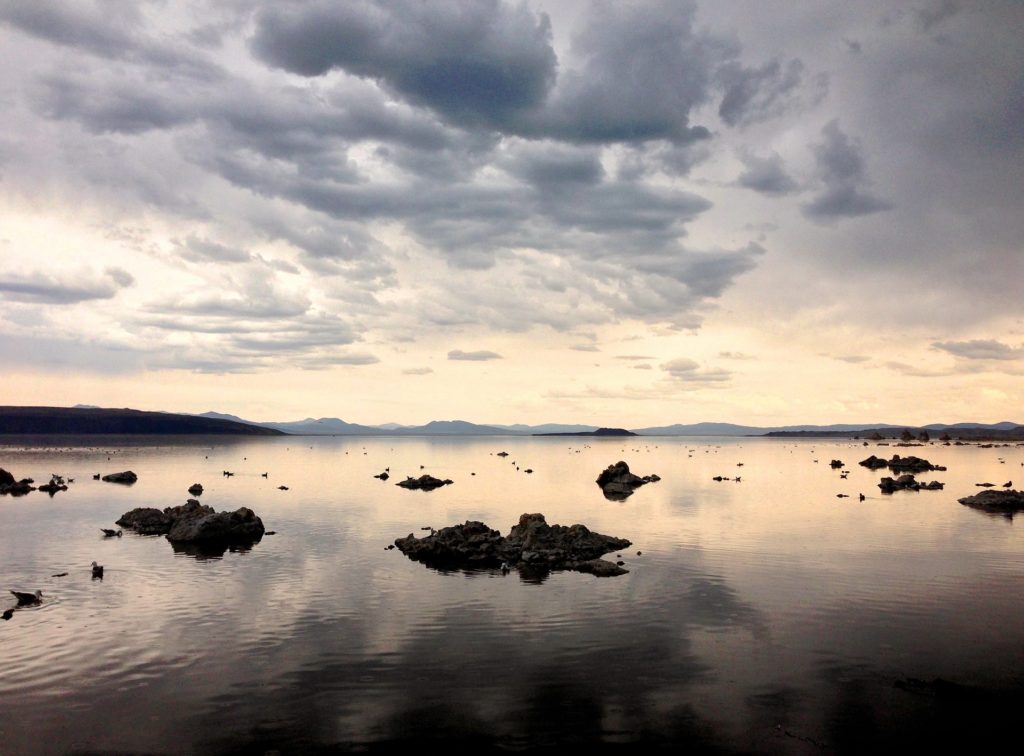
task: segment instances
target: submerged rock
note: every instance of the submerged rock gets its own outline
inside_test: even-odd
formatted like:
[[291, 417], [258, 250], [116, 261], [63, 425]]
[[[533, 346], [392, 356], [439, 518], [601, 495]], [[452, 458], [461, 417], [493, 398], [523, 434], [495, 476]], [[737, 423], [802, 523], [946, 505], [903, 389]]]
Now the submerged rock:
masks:
[[605, 497], [611, 500], [624, 500], [633, 493], [636, 488], [651, 482], [658, 482], [661, 478], [654, 474], [641, 477], [630, 472], [627, 462], [620, 461], [607, 467], [596, 479], [596, 483], [601, 487]]
[[416, 538], [413, 534], [395, 540], [395, 546], [410, 558], [435, 567], [498, 567], [504, 564], [525, 569], [572, 570], [602, 576], [624, 575], [627, 570], [598, 558], [606, 553], [623, 549], [632, 544], [627, 540], [595, 533], [579, 523], [571, 526], [548, 525], [542, 513], [522, 515], [507, 537], [477, 521], [468, 521], [462, 524], [443, 528], [422, 538]]
[[139, 477], [131, 470], [109, 474], [102, 477], [102, 481], [129, 485], [135, 483]]
[[1008, 490], [986, 490], [977, 494], [959, 499], [959, 503], [991, 513], [1001, 514], [1011, 518], [1016, 513], [1024, 510], [1024, 491]]
[[51, 479], [48, 483], [39, 486], [38, 490], [49, 494], [51, 498], [58, 492], [67, 490], [68, 488], [62, 476], [52, 474]]
[[233, 512], [218, 512], [194, 499], [189, 499], [185, 504], [160, 510], [153, 508], [138, 508], [124, 514], [116, 523], [121, 526], [132, 529], [143, 535], [165, 535], [173, 542], [221, 541], [258, 541], [265, 531], [262, 521], [252, 510], [243, 507]]
[[195, 483], [187, 489], [189, 494], [193, 496], [201, 496], [204, 490], [203, 486], [199, 483]]
[[449, 479], [442, 480], [426, 474], [418, 478], [408, 477], [395, 485], [408, 489], [429, 491], [443, 486], [452, 484], [454, 482]]

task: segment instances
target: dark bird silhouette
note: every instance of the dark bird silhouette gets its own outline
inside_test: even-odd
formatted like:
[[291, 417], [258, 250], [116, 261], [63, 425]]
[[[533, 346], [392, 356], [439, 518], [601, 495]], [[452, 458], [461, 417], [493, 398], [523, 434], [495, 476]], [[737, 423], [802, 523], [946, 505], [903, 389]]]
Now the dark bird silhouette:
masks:
[[282, 485], [278, 487], [279, 490], [286, 491], [290, 489], [286, 486]]
[[1, 616], [3, 620], [10, 620], [13, 615], [14, 611], [13, 607], [4, 611]]
[[1003, 484], [1003, 487], [1007, 488], [1011, 488], [1013, 484], [1012, 485], [1012, 480]]
[[265, 472], [261, 474], [261, 477], [266, 478], [268, 478], [268, 474], [269, 473]]
[[105, 528], [100, 528], [106, 538], [115, 537], [122, 537], [122, 531], [118, 529], [118, 530], [109, 529]]
[[10, 590], [10, 593], [16, 597], [18, 606], [25, 606], [36, 605], [41, 603], [42, 594], [41, 590], [37, 590], [33, 593]]
[[92, 576], [94, 578], [98, 578], [102, 579], [104, 575], [104, 568], [102, 565], [98, 565], [94, 560], [91, 564]]
[[864, 494], [860, 493], [859, 496], [859, 501], [864, 501], [866, 498]]
[[99, 473], [92, 475], [93, 480], [99, 480], [101, 476]]

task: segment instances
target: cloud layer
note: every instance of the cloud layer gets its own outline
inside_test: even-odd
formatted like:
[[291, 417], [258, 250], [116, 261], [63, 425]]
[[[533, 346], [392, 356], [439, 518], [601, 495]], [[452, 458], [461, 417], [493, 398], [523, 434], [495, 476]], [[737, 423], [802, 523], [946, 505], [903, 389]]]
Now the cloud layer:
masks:
[[[877, 325], [894, 321], [916, 335], [920, 360], [1011, 362], [1020, 358], [1005, 323], [1021, 316], [1015, 284], [1024, 274], [1019, 186], [1024, 162], [1021, 7], [992, 0], [970, 5], [927, 0], [899, 12], [844, 4], [751, 7], [739, 16], [724, 5], [696, 0], [562, 3], [490, 0], [188, 3], [0, 2], [0, 30], [8, 63], [0, 89], [6, 128], [0, 139], [0, 212], [17, 222], [3, 229], [0, 338], [30, 333], [59, 345], [102, 333], [102, 349], [132, 350], [124, 371], [182, 369], [214, 373], [263, 373], [292, 368], [358, 373], [388, 367], [395, 376], [487, 369], [465, 363], [502, 359], [503, 368], [528, 364], [542, 382], [549, 355], [511, 346], [522, 337], [559, 351], [562, 364], [613, 364], [649, 381], [625, 394], [643, 398], [665, 389], [743, 386], [744, 374], [715, 368], [716, 354], [746, 368], [760, 361], [758, 343], [801, 317], [857, 344], [828, 351], [790, 339], [793, 359], [854, 363], [883, 346]], [[736, 349], [712, 342], [714, 329], [749, 332]], [[600, 396], [622, 394], [623, 376], [602, 378]], [[612, 358], [633, 349], [649, 357], [632, 364]], [[622, 348], [624, 333], [648, 341]], [[486, 350], [451, 349], [452, 344], [485, 344]]]

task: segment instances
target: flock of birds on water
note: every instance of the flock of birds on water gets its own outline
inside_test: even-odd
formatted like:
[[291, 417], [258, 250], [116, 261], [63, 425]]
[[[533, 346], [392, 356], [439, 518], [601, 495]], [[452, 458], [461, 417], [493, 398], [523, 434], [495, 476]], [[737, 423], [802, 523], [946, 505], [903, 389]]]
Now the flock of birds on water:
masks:
[[[10, 620], [17, 609], [41, 605], [43, 594], [41, 590], [30, 592], [11, 589], [9, 591], [16, 599], [16, 605], [0, 613], [3, 620]], [[93, 561], [90, 566], [92, 578], [102, 580], [104, 576], [104, 566]], [[104, 538], [119, 538], [123, 536], [123, 531], [119, 529], [100, 528]], [[719, 475], [711, 479], [717, 482], [730, 481], [741, 482], [741, 476], [732, 477]], [[587, 449], [592, 448], [590, 444], [583, 444], [578, 448], [568, 447], [570, 452], [578, 454]], [[645, 445], [641, 448], [632, 448], [627, 451], [635, 453], [651, 452], [651, 448]], [[508, 574], [512, 568], [507, 562], [503, 562], [500, 569], [503, 574]], [[716, 444], [713, 448], [703, 450], [705, 454], [717, 453], [721, 446]], [[509, 456], [508, 452], [503, 451], [491, 454], [503, 459]], [[226, 478], [234, 477], [235, 473], [224, 469], [221, 474]], [[847, 479], [850, 471], [840, 469], [840, 479]], [[976, 484], [980, 487], [994, 487], [995, 484], [985, 482]], [[687, 449], [688, 458], [692, 458], [697, 449]], [[521, 468], [516, 461], [512, 459], [511, 464], [518, 472]], [[1002, 488], [1009, 488], [1013, 486], [1012, 480], [1002, 484]], [[862, 493], [858, 493], [858, 498], [862, 503], [867, 497]], [[284, 491], [290, 490], [287, 485], [279, 485], [278, 489]], [[269, 472], [263, 472], [259, 476], [265, 479], [269, 478]], [[63, 577], [69, 574], [65, 572], [53, 575], [52, 577]], [[849, 495], [840, 493], [836, 498], [849, 498]], [[98, 473], [93, 475], [93, 480], [98, 480], [102, 476]], [[1002, 464], [1006, 463], [1005, 458], [999, 456], [998, 461]], [[744, 467], [744, 462], [737, 462], [736, 467]], [[534, 473], [532, 468], [526, 468], [525, 473]], [[74, 483], [74, 478], [66, 478], [68, 483]], [[436, 530], [430, 527], [431, 535], [436, 534]], [[386, 479], [385, 476], [378, 475], [373, 477]], [[811, 461], [818, 464], [819, 460], [816, 458]], [[389, 472], [391, 467], [386, 467], [384, 472]], [[980, 448], [989, 448], [988, 445], [981, 445]], [[426, 469], [424, 465], [420, 465], [420, 470]], [[815, 450], [811, 448], [810, 453], [815, 454]], [[267, 534], [274, 534], [274, 531], [267, 531]], [[55, 474], [54, 479], [62, 478]], [[879, 446], [888, 446], [888, 444], [879, 444]], [[627, 449], [623, 448], [621, 452], [625, 453]], [[475, 471], [471, 473], [472, 477], [476, 475]], [[363, 455], [367, 454], [364, 447]], [[247, 461], [247, 456], [242, 458]], [[653, 448], [659, 448], [655, 444]]]

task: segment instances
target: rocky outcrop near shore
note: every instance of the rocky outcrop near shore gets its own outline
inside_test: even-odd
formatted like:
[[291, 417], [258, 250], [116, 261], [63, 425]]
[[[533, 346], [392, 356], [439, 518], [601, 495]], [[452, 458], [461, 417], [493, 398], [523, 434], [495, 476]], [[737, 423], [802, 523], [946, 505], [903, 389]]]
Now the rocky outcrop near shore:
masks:
[[633, 493], [635, 489], [648, 483], [660, 481], [660, 476], [653, 474], [641, 477], [636, 475], [631, 472], [627, 463], [622, 460], [612, 465], [610, 465], [597, 477], [596, 482], [601, 488], [606, 498], [613, 500], [624, 500]]
[[34, 481], [28, 478], [19, 480], [16, 480], [13, 474], [0, 467], [0, 495], [22, 496], [36, 489], [32, 484]]
[[422, 538], [416, 538], [413, 534], [395, 540], [394, 545], [408, 557], [433, 567], [506, 567], [524, 569], [571, 570], [602, 576], [615, 576], [629, 572], [616, 565], [599, 558], [605, 553], [630, 547], [630, 541], [593, 532], [581, 524], [567, 526], [547, 524], [543, 513], [522, 514], [518, 522], [505, 537], [480, 521], [468, 521], [460, 525], [445, 527]]
[[1024, 510], [1024, 491], [1010, 490], [987, 490], [977, 494], [958, 499], [959, 503], [990, 513], [1003, 515], [1012, 518], [1014, 514]]
[[265, 531], [262, 521], [251, 509], [243, 507], [233, 512], [218, 512], [194, 499], [189, 499], [185, 504], [160, 510], [153, 508], [138, 508], [125, 513], [116, 523], [122, 527], [132, 529], [143, 535], [165, 535], [171, 542], [255, 542], [261, 539]]

